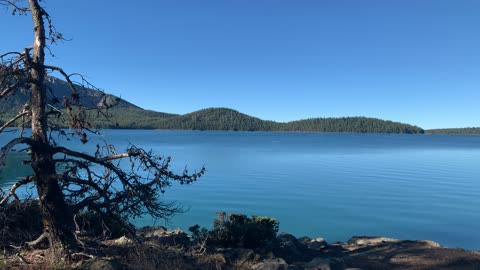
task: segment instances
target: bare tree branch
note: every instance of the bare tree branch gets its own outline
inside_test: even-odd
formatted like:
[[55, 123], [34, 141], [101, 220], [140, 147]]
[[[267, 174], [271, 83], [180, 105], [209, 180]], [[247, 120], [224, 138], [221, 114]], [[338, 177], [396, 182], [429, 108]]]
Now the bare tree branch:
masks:
[[3, 58], [10, 55], [15, 54], [19, 56], [20, 56], [23, 54], [19, 52], [8, 52], [6, 53], [5, 53], [1, 55], [0, 54], [0, 58]]
[[65, 79], [68, 83], [69, 88], [71, 89], [74, 94], [78, 93], [77, 92], [76, 87], [75, 89], [75, 84], [71, 81], [70, 77], [62, 68], [54, 66], [49, 65], [45, 65], [43, 66], [47, 69], [58, 71]]
[[25, 243], [28, 245], [28, 246], [33, 248], [40, 244], [42, 242], [46, 240], [47, 240], [47, 236], [46, 233], [42, 233], [38, 238], [32, 241], [28, 242]]
[[30, 112], [26, 111], [24, 111], [22, 112], [7, 122], [2, 126], [0, 128], [0, 133], [7, 127], [18, 119], [28, 114]]
[[19, 199], [15, 192], [16, 192], [16, 189], [20, 187], [33, 181], [34, 177], [32, 176], [27, 176], [14, 184], [11, 188], [9, 193], [0, 201], [0, 205], [2, 205], [6, 203], [10, 197], [14, 196], [16, 200], [20, 200]]
[[127, 153], [121, 153], [123, 154], [119, 154], [105, 157], [99, 159], [102, 161], [111, 161], [113, 160], [125, 158], [134, 156], [137, 154]]
[[20, 82], [18, 81], [16, 82], [12, 85], [6, 87], [0, 94], [0, 98], [2, 98], [6, 96], [15, 90], [19, 88]]
[[17, 14], [15, 13], [17, 12], [21, 12], [19, 13], [24, 14], [30, 10], [30, 8], [28, 7], [22, 7], [17, 5], [17, 4], [15, 3], [19, 1], [6, 0], [2, 0], [1, 2], [0, 0], [0, 5], [6, 6], [8, 9], [8, 7], [12, 7], [13, 9], [13, 15]]
[[[128, 186], [133, 189], [134, 189], [132, 185], [131, 185], [126, 177], [126, 176], [125, 172], [124, 172], [117, 167], [115, 166], [107, 160], [103, 160], [89, 155], [84, 153], [82, 153], [68, 149], [64, 147], [54, 147], [53, 149], [53, 153], [63, 153], [67, 155], [83, 159], [103, 166], [115, 172], [117, 176], [118, 176], [122, 183]], [[133, 153], [128, 153], [132, 156], [137, 154], [132, 152]]]
[[9, 151], [15, 146], [21, 144], [27, 144], [34, 147], [35, 143], [31, 138], [21, 137], [19, 137], [12, 140], [0, 149], [0, 168], [3, 166], [4, 162], [4, 160]]

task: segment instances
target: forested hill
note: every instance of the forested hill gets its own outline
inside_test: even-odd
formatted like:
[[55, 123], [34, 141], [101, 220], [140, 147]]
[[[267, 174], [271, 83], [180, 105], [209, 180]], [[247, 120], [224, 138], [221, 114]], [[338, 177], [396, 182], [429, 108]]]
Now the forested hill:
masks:
[[[106, 101], [112, 100], [118, 103], [115, 107], [108, 109], [109, 118], [99, 117], [95, 110], [89, 111], [90, 115], [89, 120], [95, 127], [100, 128], [154, 129], [206, 130], [255, 131], [294, 131], [317, 132], [341, 132], [364, 133], [424, 133], [423, 129], [411, 125], [372, 118], [360, 117], [326, 118], [315, 118], [284, 123], [264, 120], [250, 116], [228, 108], [209, 108], [182, 115], [145, 110], [125, 100], [93, 89], [78, 87], [81, 102], [88, 107], [102, 106]], [[20, 110], [27, 101], [26, 95], [19, 94], [0, 101], [0, 123], [4, 122]], [[49, 76], [48, 81], [50, 104], [54, 98], [59, 99], [70, 96], [71, 92], [65, 81]], [[62, 106], [58, 101], [56, 107], [62, 110]]]
[[454, 128], [438, 129], [434, 129], [426, 130], [425, 133], [432, 134], [440, 134], [459, 135], [480, 135], [480, 127], [469, 127], [467, 128]]
[[317, 118], [295, 121], [282, 124], [282, 130], [289, 131], [295, 131], [326, 132], [341, 132], [364, 133], [407, 133], [409, 134], [424, 133], [424, 130], [416, 126], [402, 123], [383, 120], [374, 118], [360, 117], [343, 117], [341, 118]]
[[288, 122], [284, 123], [264, 120], [250, 116], [228, 108], [209, 108], [182, 115], [173, 116], [152, 120], [144, 116], [140, 121], [134, 122], [130, 121], [126, 122], [124, 118], [119, 120], [118, 126], [126, 128], [137, 128], [140, 126], [144, 128], [169, 129], [194, 130], [219, 130], [242, 131], [293, 131], [316, 132], [340, 132], [363, 133], [424, 133], [423, 129], [418, 127], [406, 124], [372, 118], [360, 117], [328, 118], [317, 118]]
[[266, 121], [250, 116], [228, 108], [209, 108], [182, 115], [161, 120], [157, 123], [156, 128], [163, 129], [201, 130], [220, 130], [243, 131], [271, 131], [278, 130], [278, 123], [271, 121]]

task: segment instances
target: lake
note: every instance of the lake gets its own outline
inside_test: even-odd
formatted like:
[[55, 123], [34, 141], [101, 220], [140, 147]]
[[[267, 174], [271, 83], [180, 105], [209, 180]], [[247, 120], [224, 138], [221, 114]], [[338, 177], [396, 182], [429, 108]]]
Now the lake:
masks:
[[[222, 211], [270, 216], [280, 220], [280, 231], [285, 231], [298, 236], [323, 237], [330, 242], [347, 240], [354, 235], [377, 235], [406, 239], [430, 239], [446, 246], [480, 250], [480, 234], [477, 229], [480, 222], [480, 136], [351, 134], [176, 131], [134, 130], [104, 130], [101, 139], [105, 139], [116, 146], [119, 151], [130, 143], [143, 147], [172, 158], [173, 169], [180, 173], [187, 164], [190, 171], [206, 166], [207, 172], [198, 182], [188, 186], [174, 186], [165, 193], [165, 200], [175, 200], [190, 210], [184, 214], [177, 216], [168, 223], [156, 221], [155, 225], [166, 225], [170, 228], [180, 227], [185, 230], [197, 223], [202, 226], [211, 227], [217, 212]], [[4, 183], [20, 172], [18, 166], [7, 165], [1, 173]], [[65, 143], [83, 151], [94, 151], [95, 141], [85, 145], [74, 142]], [[136, 220], [137, 225], [153, 225], [150, 217]], [[21, 154], [14, 153], [9, 158], [10, 162], [22, 159]], [[8, 133], [0, 135], [3, 143], [13, 134]]]

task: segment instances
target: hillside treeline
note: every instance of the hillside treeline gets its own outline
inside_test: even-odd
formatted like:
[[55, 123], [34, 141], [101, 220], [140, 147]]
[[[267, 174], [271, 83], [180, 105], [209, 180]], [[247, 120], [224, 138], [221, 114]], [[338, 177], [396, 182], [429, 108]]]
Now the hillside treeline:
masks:
[[157, 112], [130, 110], [111, 111], [109, 120], [103, 119], [94, 119], [94, 123], [98, 128], [158, 129], [199, 130], [251, 131], [292, 131], [315, 132], [341, 132], [364, 133], [406, 133], [410, 134], [423, 133], [423, 129], [418, 127], [406, 124], [372, 118], [362, 117], [326, 118], [317, 118], [295, 121], [284, 123], [263, 120], [243, 114], [234, 110], [225, 108], [210, 108], [183, 115], [163, 114]]
[[438, 129], [434, 129], [426, 130], [426, 133], [431, 134], [441, 134], [460, 135], [480, 135], [480, 127], [469, 127], [467, 128], [456, 128]]

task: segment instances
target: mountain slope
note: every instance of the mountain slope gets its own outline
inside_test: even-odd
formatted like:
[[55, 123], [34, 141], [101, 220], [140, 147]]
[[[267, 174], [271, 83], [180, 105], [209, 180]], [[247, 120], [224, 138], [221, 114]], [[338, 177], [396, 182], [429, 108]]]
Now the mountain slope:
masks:
[[[104, 128], [126, 127], [131, 128], [152, 128], [153, 123], [160, 119], [172, 117], [177, 115], [167, 113], [145, 110], [125, 100], [115, 96], [107, 94], [101, 91], [76, 85], [76, 91], [78, 92], [80, 101], [84, 108], [92, 108], [101, 107], [107, 104], [117, 104], [113, 107], [104, 112], [108, 117], [108, 119], [94, 110], [86, 112], [89, 116], [89, 120], [94, 126]], [[66, 81], [53, 77], [47, 77], [48, 104], [63, 111], [64, 107], [61, 101], [64, 97], [69, 98], [72, 92]], [[13, 96], [8, 96], [0, 101], [0, 122], [7, 120], [19, 112], [28, 101], [28, 95], [20, 92]]]
[[[79, 95], [80, 102], [86, 107], [94, 107], [100, 104], [106, 98], [113, 98], [118, 101], [117, 108], [134, 108], [141, 109], [141, 108], [126, 101], [100, 91], [77, 85], [76, 89]], [[60, 101], [65, 97], [71, 97], [72, 92], [66, 81], [53, 77], [47, 77], [46, 81], [48, 103], [60, 109], [64, 108]], [[16, 95], [8, 97], [0, 101], [0, 111], [14, 113], [21, 109], [28, 100], [28, 95], [23, 93], [17, 93]]]

